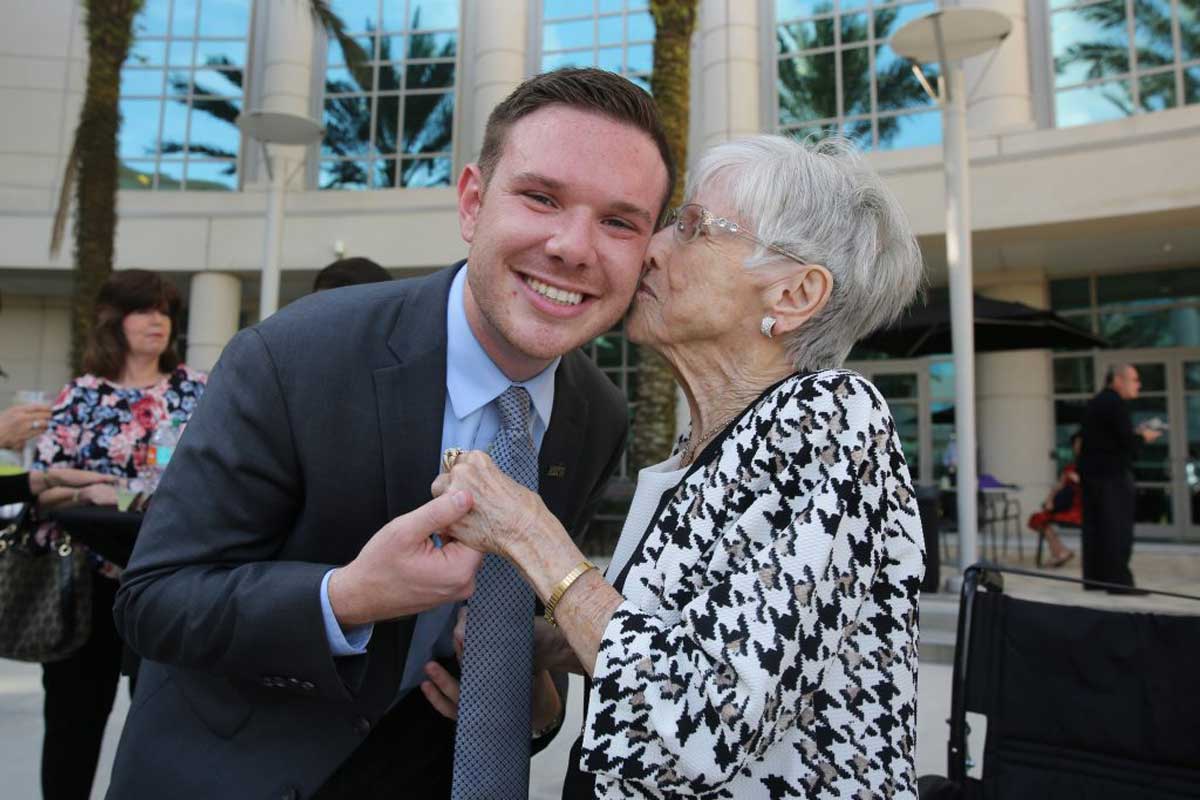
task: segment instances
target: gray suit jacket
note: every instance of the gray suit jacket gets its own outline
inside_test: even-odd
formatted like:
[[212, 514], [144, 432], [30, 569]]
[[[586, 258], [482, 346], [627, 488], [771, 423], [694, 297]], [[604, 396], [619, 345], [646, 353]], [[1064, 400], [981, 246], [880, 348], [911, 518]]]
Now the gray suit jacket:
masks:
[[[413, 618], [377, 624], [365, 656], [333, 659], [324, 634], [318, 584], [327, 570], [350, 561], [380, 526], [426, 501], [439, 465], [445, 386], [447, 296], [455, 268], [423, 278], [347, 288], [305, 298], [232, 339], [220, 359], [144, 522], [114, 607], [118, 631], [144, 660], [115, 765], [109, 798], [308, 797], [364, 739], [395, 698], [412, 632]], [[627, 427], [624, 397], [580, 351], [565, 355], [557, 372], [554, 411], [540, 453], [540, 494], [569, 531], [582, 532], [623, 447]]]

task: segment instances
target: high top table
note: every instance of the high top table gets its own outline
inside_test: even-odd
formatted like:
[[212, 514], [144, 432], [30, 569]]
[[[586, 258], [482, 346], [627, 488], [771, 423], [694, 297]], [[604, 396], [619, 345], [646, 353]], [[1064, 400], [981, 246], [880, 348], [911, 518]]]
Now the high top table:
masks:
[[72, 536], [80, 540], [96, 553], [111, 562], [123, 568], [127, 565], [133, 550], [144, 514], [139, 512], [120, 511], [113, 507], [82, 506], [52, 511], [47, 516], [57, 522]]

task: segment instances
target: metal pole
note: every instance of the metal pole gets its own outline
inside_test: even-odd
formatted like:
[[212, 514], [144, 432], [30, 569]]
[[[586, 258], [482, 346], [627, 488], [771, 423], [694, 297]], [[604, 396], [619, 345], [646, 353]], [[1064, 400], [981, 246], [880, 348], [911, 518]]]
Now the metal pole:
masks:
[[978, 486], [976, 452], [974, 345], [973, 326], [973, 279], [965, 83], [961, 64], [943, 59], [947, 95], [943, 113], [943, 144], [945, 168], [946, 240], [949, 280], [953, 361], [955, 372], [955, 426], [958, 450], [957, 501], [960, 567], [963, 571], [977, 560], [977, 494]]
[[274, 313], [278, 307], [280, 279], [280, 267], [283, 231], [286, 170], [286, 161], [277, 154], [273, 159], [274, 164], [269, 162], [271, 183], [268, 200], [259, 304], [260, 320], [264, 319]]

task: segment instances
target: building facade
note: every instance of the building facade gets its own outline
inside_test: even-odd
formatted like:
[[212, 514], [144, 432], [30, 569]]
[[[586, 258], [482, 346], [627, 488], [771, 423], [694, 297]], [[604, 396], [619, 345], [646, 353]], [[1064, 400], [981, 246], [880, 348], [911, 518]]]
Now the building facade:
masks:
[[[188, 299], [187, 358], [195, 367], [208, 368], [235, 330], [256, 320], [269, 188], [264, 149], [233, 124], [244, 109], [282, 111], [320, 119], [326, 133], [311, 147], [270, 147], [286, 179], [281, 305], [307, 292], [316, 270], [342, 255], [370, 256], [398, 276], [421, 274], [462, 258], [453, 185], [458, 173], [478, 152], [488, 110], [525, 77], [561, 65], [598, 65], [648, 86], [654, 27], [643, 0], [337, 0], [330, 2], [371, 60], [369, 68], [352, 72], [298, 0], [147, 0], [122, 77], [117, 267], [154, 269], [172, 277]], [[1139, 536], [1200, 542], [1200, 0], [962, 0], [1010, 15], [1015, 30], [997, 51], [967, 64], [976, 291], [1053, 310], [1109, 338], [1110, 348], [1092, 351], [1026, 350], [979, 355], [977, 364], [980, 470], [1020, 486], [1026, 512], [1042, 501], [1067, 455], [1066, 442], [1108, 364], [1138, 363], [1145, 387], [1135, 415], [1164, 420], [1168, 434], [1137, 458]], [[911, 68], [888, 45], [888, 37], [908, 20], [940, 7], [938, 0], [702, 0], [693, 50], [691, 153], [734, 136], [769, 130], [799, 136], [835, 130], [858, 141], [904, 203], [922, 245], [933, 293], [946, 284], [940, 111]], [[47, 246], [60, 178], [81, 102], [87, 61], [81, 4], [74, 0], [1, 0], [9, 13], [0, 37], [0, 94], [7, 110], [0, 128], [0, 365], [11, 377], [0, 382], [0, 404], [19, 389], [56, 390], [67, 378], [69, 252], [51, 259]], [[877, 382], [890, 399], [918, 480], [936, 483], [951, 461], [953, 367], [948, 355], [909, 360], [860, 360], [852, 364]], [[616, 330], [587, 349], [628, 390], [636, 380], [637, 355]]]

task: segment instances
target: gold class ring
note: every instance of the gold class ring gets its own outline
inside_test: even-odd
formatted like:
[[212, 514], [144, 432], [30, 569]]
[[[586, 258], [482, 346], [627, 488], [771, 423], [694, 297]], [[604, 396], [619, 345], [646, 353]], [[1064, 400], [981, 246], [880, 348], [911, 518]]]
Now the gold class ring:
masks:
[[447, 448], [442, 455], [442, 463], [443, 471], [447, 473], [451, 471], [457, 459], [464, 452], [459, 448]]

